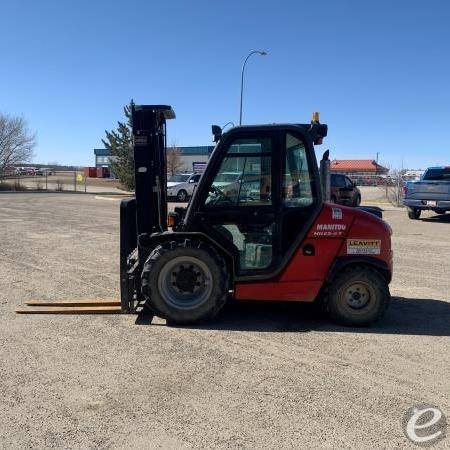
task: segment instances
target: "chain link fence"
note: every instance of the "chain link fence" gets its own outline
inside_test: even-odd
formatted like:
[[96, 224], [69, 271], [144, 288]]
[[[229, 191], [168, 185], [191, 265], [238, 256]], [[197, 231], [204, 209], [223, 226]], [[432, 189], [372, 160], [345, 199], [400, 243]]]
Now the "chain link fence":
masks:
[[45, 172], [6, 174], [0, 175], [0, 191], [20, 191], [24, 192], [28, 191], [57, 192], [73, 192], [96, 193], [126, 193], [121, 188], [118, 180], [106, 178], [94, 178], [86, 177], [82, 171], [43, 171]]
[[349, 174], [347, 176], [359, 186], [370, 187], [377, 190], [380, 198], [383, 198], [392, 205], [402, 207], [403, 205], [404, 187], [407, 181], [400, 173], [394, 172], [388, 175], [366, 175], [362, 176]]
[[[118, 180], [106, 178], [96, 178], [86, 177], [82, 171], [60, 170], [62, 171], [47, 171], [31, 173], [15, 174], [13, 175], [9, 174], [0, 175], [0, 191], [11, 191], [74, 192], [97, 193], [109, 193], [122, 194], [126, 192], [121, 187]], [[359, 186], [374, 191], [374, 196], [395, 206], [402, 206], [404, 188], [406, 181], [399, 173], [393, 173], [389, 175], [364, 175], [364, 176], [348, 174], [347, 176]], [[365, 196], [363, 192], [363, 201]]]

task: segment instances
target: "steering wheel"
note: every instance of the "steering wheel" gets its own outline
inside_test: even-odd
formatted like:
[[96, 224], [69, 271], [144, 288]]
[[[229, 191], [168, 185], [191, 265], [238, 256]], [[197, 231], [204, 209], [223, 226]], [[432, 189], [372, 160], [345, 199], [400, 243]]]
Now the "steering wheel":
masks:
[[217, 186], [211, 185], [210, 190], [210, 192], [216, 194], [216, 199], [215, 197], [212, 201], [213, 204], [217, 204], [220, 201], [231, 201], [231, 200], [227, 194], [226, 194], [219, 188]]

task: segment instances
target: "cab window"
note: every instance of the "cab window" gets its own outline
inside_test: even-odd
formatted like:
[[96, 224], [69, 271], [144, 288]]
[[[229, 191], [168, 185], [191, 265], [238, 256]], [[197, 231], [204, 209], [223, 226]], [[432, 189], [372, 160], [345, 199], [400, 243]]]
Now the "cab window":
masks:
[[273, 147], [271, 138], [256, 138], [254, 139], [237, 139], [231, 143], [219, 169], [213, 180], [205, 203], [206, 207], [234, 206], [238, 207], [272, 205], [271, 164]]
[[312, 184], [306, 153], [305, 145], [303, 141], [288, 133], [285, 142], [285, 167], [283, 181], [283, 204], [287, 207], [305, 207], [309, 206], [313, 203]]

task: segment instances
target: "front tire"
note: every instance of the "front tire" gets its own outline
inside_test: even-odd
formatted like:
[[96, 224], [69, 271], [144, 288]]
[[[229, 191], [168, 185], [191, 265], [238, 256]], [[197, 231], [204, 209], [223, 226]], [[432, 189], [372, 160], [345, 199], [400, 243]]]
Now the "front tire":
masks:
[[408, 207], [407, 209], [408, 217], [413, 220], [415, 220], [419, 219], [421, 214], [421, 210], [416, 208]]
[[344, 325], [353, 326], [367, 326], [379, 320], [384, 314], [390, 300], [390, 296], [388, 284], [384, 277], [376, 270], [366, 267], [349, 267], [336, 276], [329, 289], [328, 308], [331, 318]]
[[188, 195], [186, 190], [182, 189], [177, 194], [177, 200], [180, 202], [186, 202], [188, 198]]
[[361, 196], [358, 194], [356, 198], [354, 203], [354, 207], [356, 207], [360, 206], [361, 202]]
[[228, 291], [228, 278], [226, 264], [222, 257], [210, 246], [201, 241], [187, 239], [183, 241], [173, 241], [157, 246], [148, 257], [142, 273], [142, 291], [146, 299], [146, 306], [159, 316], [173, 323], [192, 323], [213, 318], [225, 304]]

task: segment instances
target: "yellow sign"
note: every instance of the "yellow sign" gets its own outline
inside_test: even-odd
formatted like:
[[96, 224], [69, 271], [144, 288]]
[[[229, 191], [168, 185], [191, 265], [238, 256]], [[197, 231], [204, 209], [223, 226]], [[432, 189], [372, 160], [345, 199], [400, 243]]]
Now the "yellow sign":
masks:
[[78, 173], [76, 178], [77, 180], [77, 182], [81, 182], [83, 181], [83, 177], [82, 174]]

